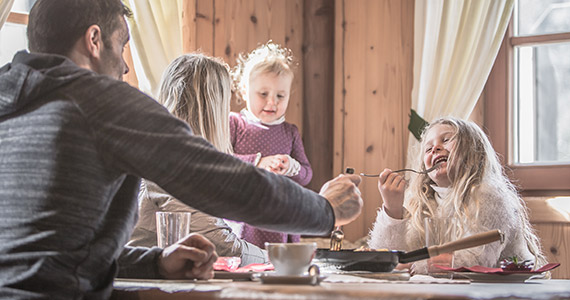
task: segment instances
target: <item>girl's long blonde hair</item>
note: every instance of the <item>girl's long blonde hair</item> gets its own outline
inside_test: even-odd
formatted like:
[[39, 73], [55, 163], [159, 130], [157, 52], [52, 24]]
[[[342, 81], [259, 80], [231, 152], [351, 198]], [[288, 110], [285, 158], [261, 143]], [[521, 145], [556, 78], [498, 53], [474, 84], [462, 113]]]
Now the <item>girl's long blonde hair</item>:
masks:
[[[522, 226], [521, 230], [529, 250], [536, 258], [537, 265], [542, 265], [546, 263], [546, 259], [542, 253], [539, 240], [531, 226], [529, 221], [525, 203], [518, 194], [514, 186], [504, 173], [496, 153], [485, 133], [473, 122], [448, 117], [438, 119], [433, 122], [423, 131], [422, 138], [421, 153], [424, 153], [424, 140], [427, 132], [437, 125], [449, 125], [454, 129], [455, 133], [452, 138], [455, 142], [455, 148], [451, 150], [447, 165], [449, 178], [452, 183], [448, 195], [442, 205], [446, 205], [442, 211], [452, 212], [452, 217], [461, 221], [457, 226], [455, 232], [455, 238], [461, 237], [465, 231], [476, 232], [489, 229], [479, 228], [478, 218], [479, 208], [479, 199], [486, 193], [492, 193], [498, 195], [513, 206]], [[406, 199], [406, 207], [410, 215], [410, 225], [415, 231], [420, 233], [418, 238], [424, 238], [425, 229], [423, 219], [427, 217], [435, 217], [437, 206], [434, 190], [431, 186], [435, 184], [427, 174], [412, 178], [408, 191], [410, 195]], [[416, 168], [426, 170], [422, 154], [416, 164]], [[485, 190], [479, 188], [484, 186]]]
[[158, 101], [171, 113], [178, 118], [188, 123], [194, 133], [203, 137], [209, 141], [219, 150], [226, 153], [232, 153], [229, 129], [229, 119], [231, 92], [231, 80], [228, 66], [219, 59], [197, 53], [181, 55], [169, 64], [163, 75], [159, 91]]
[[247, 89], [251, 80], [257, 75], [271, 73], [279, 76], [283, 75], [294, 76], [293, 71], [293, 58], [290, 49], [282, 47], [274, 43], [270, 40], [265, 44], [261, 45], [246, 55], [240, 54], [236, 65], [232, 70], [233, 88], [237, 96], [243, 100], [245, 96], [244, 93]]

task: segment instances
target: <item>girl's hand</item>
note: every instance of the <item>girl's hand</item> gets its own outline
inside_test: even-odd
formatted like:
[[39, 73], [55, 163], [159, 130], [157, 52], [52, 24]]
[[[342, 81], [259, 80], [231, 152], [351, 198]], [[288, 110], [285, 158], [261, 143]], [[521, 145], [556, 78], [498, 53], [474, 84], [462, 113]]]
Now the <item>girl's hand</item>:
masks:
[[400, 263], [393, 269], [398, 270], [407, 270], [410, 275], [413, 276], [415, 273], [415, 266], [413, 263], [409, 263], [405, 264]]
[[389, 169], [385, 169], [380, 175], [378, 181], [378, 187], [379, 191], [382, 196], [384, 203], [384, 208], [386, 213], [390, 216], [397, 219], [403, 219], [403, 213], [404, 191], [406, 187], [406, 182], [404, 178], [400, 174], [392, 172], [393, 171]]

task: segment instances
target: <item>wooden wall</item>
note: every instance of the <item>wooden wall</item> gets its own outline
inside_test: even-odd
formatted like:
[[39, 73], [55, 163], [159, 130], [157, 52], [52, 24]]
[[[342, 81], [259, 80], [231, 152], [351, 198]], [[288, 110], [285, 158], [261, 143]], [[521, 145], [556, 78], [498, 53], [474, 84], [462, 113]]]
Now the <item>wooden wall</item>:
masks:
[[[378, 173], [385, 168], [400, 168], [405, 166], [405, 157], [408, 135], [407, 126], [411, 100], [413, 65], [413, 34], [414, 0], [361, 0], [357, 1], [335, 0], [335, 58], [334, 113], [334, 154], [333, 169], [334, 173], [340, 173], [347, 167], [353, 167], [356, 172]], [[353, 241], [366, 235], [377, 214], [377, 209], [381, 204], [381, 198], [377, 188], [377, 178], [364, 178], [361, 187], [362, 195], [365, 203], [362, 215], [354, 222], [343, 228], [348, 239]]]
[[[411, 100], [413, 51], [413, 0], [360, 0], [356, 1], [336, 0], [192, 0], [184, 2], [188, 13], [183, 31], [186, 51], [201, 50], [208, 54], [220, 57], [233, 66], [239, 53], [250, 50], [270, 39], [291, 49], [298, 63], [291, 100], [286, 119], [301, 128], [306, 151], [315, 173], [309, 187], [317, 191], [324, 182], [342, 172], [348, 166], [354, 167], [357, 172], [377, 172], [386, 167], [395, 168], [404, 166], [407, 138], [407, 122]], [[365, 179], [361, 186], [365, 205], [362, 216], [355, 222], [345, 227], [347, 239], [354, 241], [367, 235], [381, 202], [375, 179]], [[232, 110], [239, 110], [243, 105], [234, 102]]]
[[524, 197], [525, 201], [529, 210], [529, 215], [531, 222], [539, 237], [545, 254], [549, 262], [554, 263], [561, 263], [561, 266], [552, 271], [552, 277], [570, 279], [570, 220], [567, 215], [562, 214], [546, 202], [549, 197]]

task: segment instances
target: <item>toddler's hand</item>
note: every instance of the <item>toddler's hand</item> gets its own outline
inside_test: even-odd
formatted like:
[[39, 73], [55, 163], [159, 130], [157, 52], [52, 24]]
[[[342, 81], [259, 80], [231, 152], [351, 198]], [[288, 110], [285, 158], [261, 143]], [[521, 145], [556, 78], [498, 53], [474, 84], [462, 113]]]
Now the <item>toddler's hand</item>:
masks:
[[285, 174], [285, 172], [289, 169], [290, 165], [289, 155], [274, 155], [273, 165], [271, 166], [275, 173], [281, 174]]
[[290, 161], [288, 155], [274, 155], [261, 158], [259, 164], [258, 162], [258, 167], [262, 168], [271, 172], [282, 175], [286, 173], [289, 168]]
[[384, 208], [387, 214], [392, 217], [398, 219], [403, 219], [403, 213], [404, 191], [406, 187], [406, 182], [404, 178], [400, 174], [392, 172], [393, 171], [389, 169], [385, 169], [380, 175], [378, 181], [378, 188], [382, 196], [384, 203]]

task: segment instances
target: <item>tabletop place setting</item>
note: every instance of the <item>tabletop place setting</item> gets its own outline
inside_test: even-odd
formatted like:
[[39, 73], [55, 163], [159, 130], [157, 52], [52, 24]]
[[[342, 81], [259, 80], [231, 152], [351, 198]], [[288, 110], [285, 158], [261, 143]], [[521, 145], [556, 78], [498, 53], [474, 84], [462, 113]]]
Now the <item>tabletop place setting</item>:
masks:
[[[345, 292], [356, 299], [380, 295], [387, 298], [395, 297], [401, 293], [412, 295], [428, 290], [436, 296], [465, 294], [470, 298], [471, 288], [482, 294], [497, 295], [501, 289], [514, 284], [542, 283], [541, 288], [532, 290], [537, 292], [554, 288], [545, 284], [555, 284], [554, 289], [560, 288], [559, 284], [547, 279], [550, 271], [558, 267], [559, 263], [550, 263], [535, 269], [532, 261], [521, 261], [516, 256], [503, 260], [500, 267], [492, 268], [477, 266], [459, 266], [454, 259], [454, 252], [494, 243], [504, 243], [505, 235], [497, 229], [469, 235], [450, 241], [444, 238], [444, 233], [454, 236], [457, 220], [453, 218], [424, 218], [425, 246], [408, 252], [400, 249], [374, 249], [366, 247], [344, 248], [345, 235], [342, 226], [335, 226], [327, 240], [321, 237], [318, 247], [316, 242], [278, 243], [264, 243], [269, 262], [240, 266], [242, 260], [238, 257], [219, 257], [214, 266], [214, 280], [139, 280], [117, 279], [115, 285], [117, 294], [127, 290], [144, 292], [154, 286], [162, 293], [196, 293], [212, 295], [209, 299], [223, 299], [224, 291], [245, 293], [245, 299], [265, 298], [265, 292], [273, 293], [280, 292], [285, 300], [293, 294], [302, 292], [301, 299], [328, 295], [326, 290], [333, 290], [341, 294]], [[162, 247], [175, 243], [190, 233], [190, 213], [158, 212], [156, 216], [157, 226], [157, 239]], [[428, 274], [415, 274], [409, 270], [412, 263], [426, 260]], [[400, 169], [392, 172], [413, 172], [419, 174], [429, 174], [442, 165], [438, 163], [426, 170]], [[355, 174], [354, 168], [346, 168], [345, 174]], [[492, 284], [481, 293], [480, 285]], [[366, 177], [378, 177], [379, 174], [359, 174]], [[462, 290], [455, 287], [466, 286], [470, 287]], [[402, 291], [401, 284], [406, 284], [407, 288]], [[327, 241], [328, 247], [322, 247]]]

